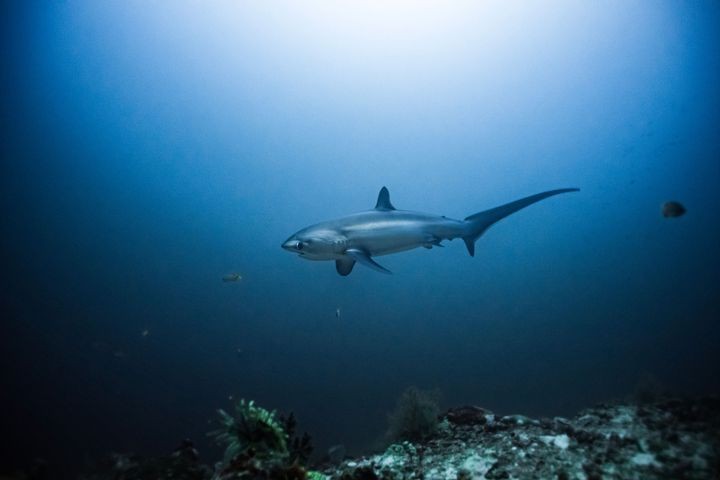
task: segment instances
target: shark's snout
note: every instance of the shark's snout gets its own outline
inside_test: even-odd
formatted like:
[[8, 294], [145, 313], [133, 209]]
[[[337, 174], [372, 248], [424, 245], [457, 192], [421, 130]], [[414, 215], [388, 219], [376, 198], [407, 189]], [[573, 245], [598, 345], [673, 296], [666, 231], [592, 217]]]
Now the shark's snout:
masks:
[[300, 253], [302, 249], [302, 242], [301, 242], [295, 238], [291, 237], [291, 238], [285, 241], [280, 247], [288, 251]]

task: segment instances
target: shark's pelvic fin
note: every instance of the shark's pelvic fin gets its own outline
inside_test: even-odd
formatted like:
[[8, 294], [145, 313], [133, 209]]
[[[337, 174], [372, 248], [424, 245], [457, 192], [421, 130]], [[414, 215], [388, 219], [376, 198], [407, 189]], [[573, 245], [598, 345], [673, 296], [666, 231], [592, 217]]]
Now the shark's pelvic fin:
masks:
[[434, 246], [439, 247], [443, 247], [445, 246], [441, 244], [442, 239], [432, 235], [431, 235], [426, 238], [424, 245], [423, 243], [424, 248], [430, 249]]
[[361, 250], [355, 249], [348, 249], [345, 254], [353, 260], [379, 272], [387, 274], [393, 273], [380, 265], [376, 262], [365, 252]]
[[342, 276], [346, 276], [350, 274], [356, 262], [351, 258], [345, 258], [336, 260], [336, 269], [338, 273]]
[[375, 208], [375, 210], [388, 211], [395, 210], [395, 208], [390, 201], [389, 192], [387, 188], [383, 186], [380, 191], [378, 197]]
[[562, 193], [580, 191], [576, 188], [567, 188], [549, 191], [526, 197], [504, 205], [481, 212], [475, 214], [465, 218], [467, 233], [462, 237], [466, 245], [470, 255], [474, 257], [475, 245], [475, 241], [492, 225], [503, 218], [508, 216], [532, 204], [549, 197]]

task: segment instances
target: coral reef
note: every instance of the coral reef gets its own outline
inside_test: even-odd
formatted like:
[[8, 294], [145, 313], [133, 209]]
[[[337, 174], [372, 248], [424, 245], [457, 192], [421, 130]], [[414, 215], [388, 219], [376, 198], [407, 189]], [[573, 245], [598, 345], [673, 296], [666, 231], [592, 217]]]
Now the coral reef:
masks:
[[392, 445], [384, 453], [356, 460], [345, 461], [338, 468], [324, 471], [334, 480], [385, 479], [492, 479], [515, 478], [580, 479], [641, 479], [680, 478], [697, 479], [720, 478], [720, 397], [706, 397], [692, 400], [666, 399], [650, 404], [625, 404], [603, 405], [583, 411], [572, 419], [556, 418], [532, 419], [521, 415], [499, 416], [477, 406], [449, 410], [443, 417], [435, 434], [424, 442], [404, 442]]
[[[294, 437], [295, 423], [293, 416], [281, 419], [249, 402], [239, 404], [235, 417], [221, 412], [223, 428], [215, 436], [231, 450], [232, 458], [217, 465], [214, 470], [199, 463], [197, 453], [188, 440], [168, 457], [145, 459], [131, 455], [114, 455], [81, 480], [161, 480], [165, 479], [196, 480], [379, 480], [423, 479], [432, 480], [465, 480], [545, 478], [550, 479], [697, 479], [720, 478], [720, 397], [712, 396], [692, 399], [662, 399], [649, 403], [630, 402], [599, 405], [581, 412], [571, 419], [559, 417], [535, 419], [520, 415], [499, 416], [488, 410], [473, 406], [452, 409], [445, 413], [435, 429], [421, 440], [396, 442], [380, 454], [354, 459], [345, 459], [338, 465], [325, 464], [319, 471], [308, 471], [301, 461], [310, 443], [301, 437]], [[251, 433], [247, 428], [254, 425], [260, 432]]]

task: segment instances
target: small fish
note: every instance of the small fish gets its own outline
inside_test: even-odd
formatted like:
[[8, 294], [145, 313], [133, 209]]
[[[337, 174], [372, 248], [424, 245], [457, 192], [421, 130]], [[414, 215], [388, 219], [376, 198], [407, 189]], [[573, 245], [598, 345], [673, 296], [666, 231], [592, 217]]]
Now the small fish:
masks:
[[118, 358], [123, 358], [126, 356], [124, 351], [120, 350], [114, 350], [112, 353], [113, 357]]
[[337, 319], [340, 319], [341, 317], [341, 309], [338, 307], [336, 310], [335, 314]]
[[663, 217], [668, 218], [674, 218], [679, 217], [685, 214], [686, 210], [683, 205], [676, 201], [668, 201], [663, 204], [661, 210]]
[[142, 329], [141, 335], [142, 337], [146, 337], [148, 336], [150, 332], [149, 329], [144, 329], [143, 331]]
[[227, 274], [222, 277], [222, 281], [227, 283], [228, 282], [236, 282], [242, 279], [241, 275], [237, 273], [229, 273], [231, 274]]
[[236, 353], [238, 357], [240, 357], [242, 356], [244, 352], [242, 348], [236, 348]]

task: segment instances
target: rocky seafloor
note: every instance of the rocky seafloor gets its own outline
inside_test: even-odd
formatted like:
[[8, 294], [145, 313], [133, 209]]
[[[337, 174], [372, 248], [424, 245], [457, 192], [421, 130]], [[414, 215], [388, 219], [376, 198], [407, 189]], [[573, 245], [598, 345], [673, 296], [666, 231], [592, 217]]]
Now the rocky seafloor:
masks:
[[534, 419], [520, 415], [498, 416], [477, 406], [452, 409], [444, 415], [436, 435], [423, 444], [402, 443], [393, 445], [381, 454], [359, 459], [345, 461], [338, 467], [324, 471], [332, 479], [413, 479], [417, 478], [432, 479], [649, 479], [653, 478], [684, 479], [703, 479], [720, 478], [720, 397], [707, 397], [693, 400], [670, 399], [646, 405], [625, 404], [601, 405], [583, 411], [571, 419], [561, 417]]
[[[317, 465], [311, 471], [300, 468], [283, 472], [283, 478], [302, 478], [342, 480], [403, 479], [666, 479], [720, 479], [720, 396], [690, 399], [667, 399], [645, 404], [626, 403], [604, 404], [582, 411], [573, 418], [558, 417], [534, 419], [519, 415], [499, 416], [479, 407], [464, 407], [451, 409], [442, 415], [436, 433], [422, 442], [404, 442], [391, 445], [383, 453]], [[224, 474], [202, 464], [191, 445], [187, 444], [167, 457], [148, 459], [127, 455], [115, 455], [81, 478], [88, 480], [112, 480], [177, 479], [196, 480], [242, 478], [276, 478], [261, 469], [251, 472]]]

